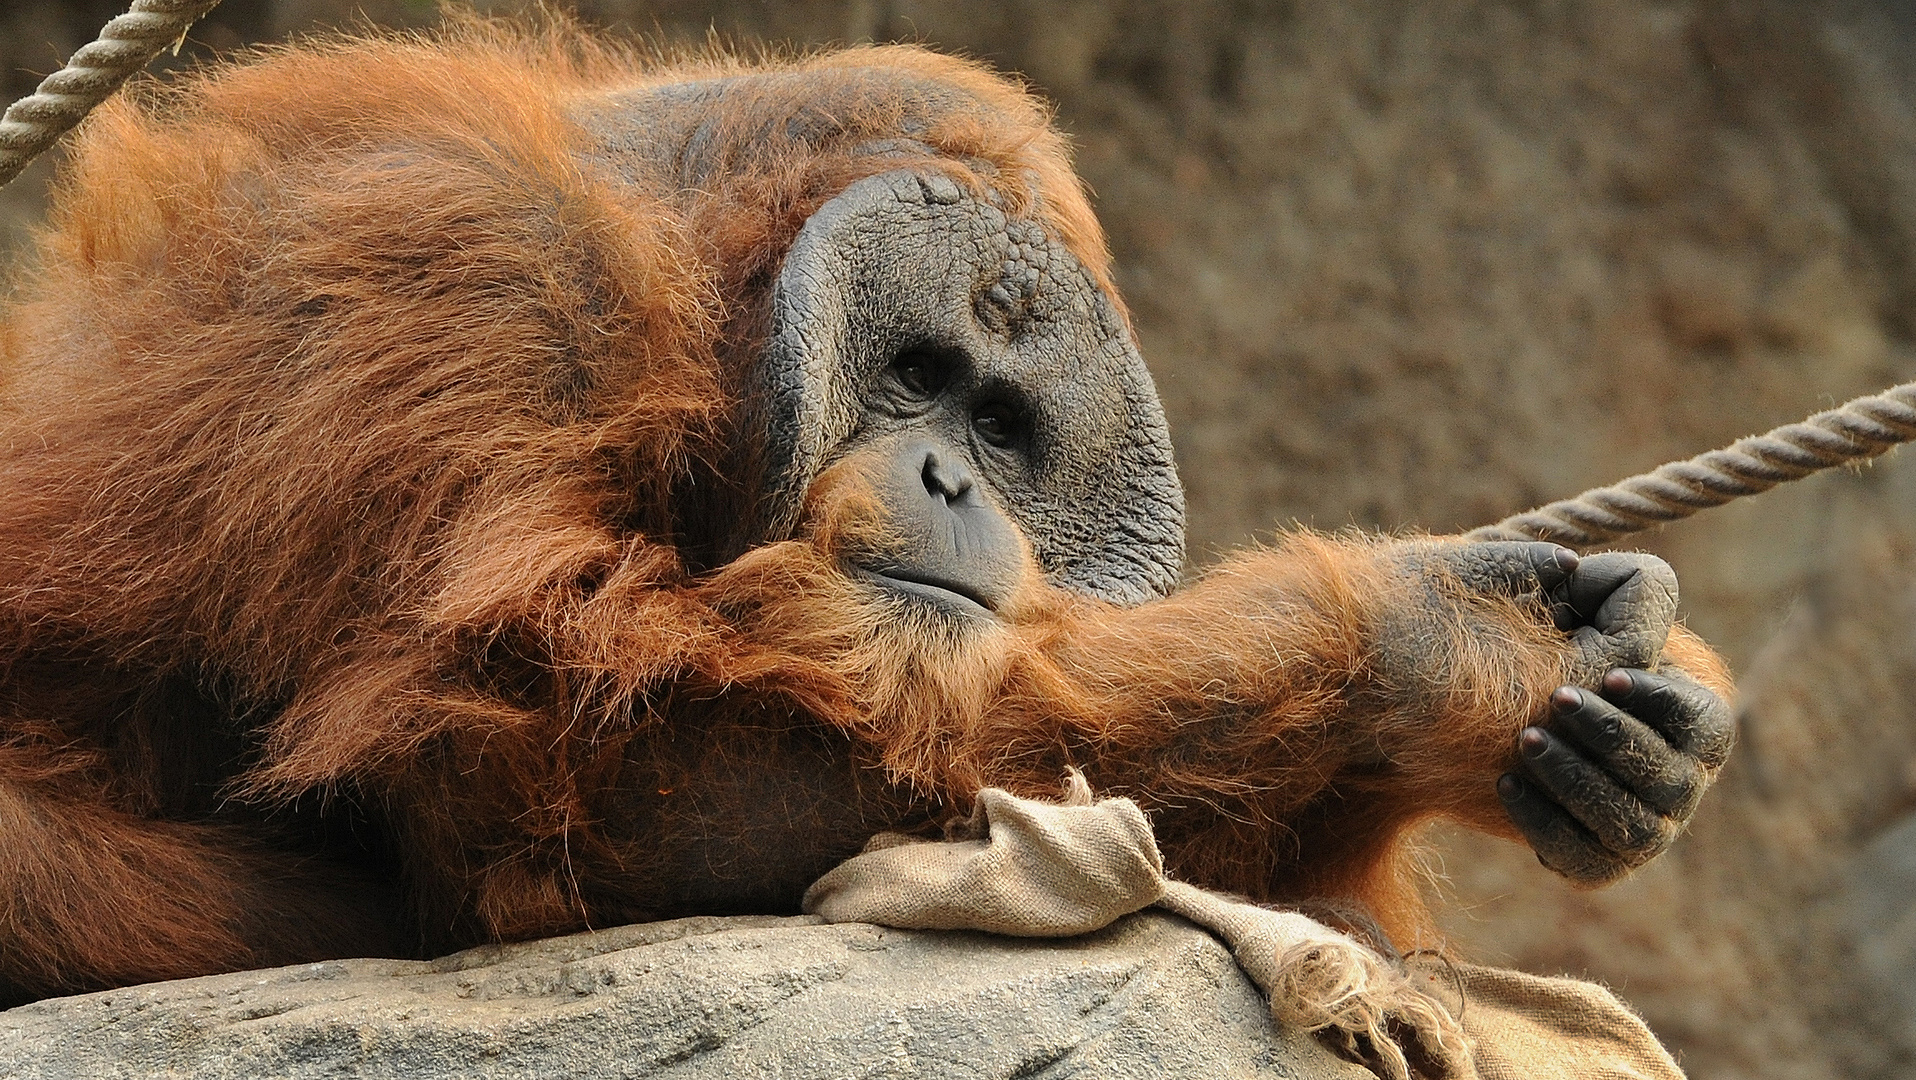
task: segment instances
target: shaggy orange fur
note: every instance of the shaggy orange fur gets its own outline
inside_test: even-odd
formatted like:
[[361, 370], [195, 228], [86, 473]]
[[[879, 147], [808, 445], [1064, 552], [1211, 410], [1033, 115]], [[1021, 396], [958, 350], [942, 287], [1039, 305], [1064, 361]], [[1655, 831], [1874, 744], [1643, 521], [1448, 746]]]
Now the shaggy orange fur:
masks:
[[[1435, 815], [1509, 832], [1492, 786], [1551, 689], [1575, 674], [1560, 635], [1522, 604], [1457, 597], [1444, 614], [1412, 609], [1392, 543], [1302, 534], [1231, 559], [1171, 598], [1128, 611], [1030, 582], [999, 625], [961, 627], [915, 616], [841, 572], [838, 556], [864, 526], [852, 461], [817, 485], [800, 536], [733, 556], [681, 549], [686, 520], [735, 512], [755, 495], [743, 372], [764, 331], [766, 281], [808, 214], [856, 178], [905, 165], [945, 173], [1050, 228], [1108, 288], [1104, 242], [1045, 110], [1018, 85], [963, 61], [897, 46], [753, 63], [722, 57], [651, 61], [559, 28], [525, 33], [475, 21], [434, 37], [323, 41], [258, 56], [107, 104], [86, 124], [0, 345], [0, 992], [16, 998], [353, 953], [411, 953], [699, 910], [775, 908], [876, 829], [932, 822], [986, 784], [1046, 794], [1070, 765], [1152, 810], [1174, 874], [1263, 898], [1341, 897], [1367, 904], [1406, 943], [1425, 931], [1407, 838]], [[769, 71], [795, 74], [709, 119], [697, 186], [608, 175], [589, 161], [576, 110], [604, 91]], [[963, 91], [933, 104], [888, 95], [871, 73], [904, 70]], [[1679, 632], [1668, 654], [1698, 677], [1728, 686], [1708, 649]], [[926, 117], [918, 158], [868, 149], [910, 114]], [[828, 91], [841, 105], [824, 140], [784, 135]], [[1384, 638], [1415, 633], [1422, 666], [1383, 662]], [[679, 866], [695, 863], [722, 882], [718, 894], [687, 893]]]

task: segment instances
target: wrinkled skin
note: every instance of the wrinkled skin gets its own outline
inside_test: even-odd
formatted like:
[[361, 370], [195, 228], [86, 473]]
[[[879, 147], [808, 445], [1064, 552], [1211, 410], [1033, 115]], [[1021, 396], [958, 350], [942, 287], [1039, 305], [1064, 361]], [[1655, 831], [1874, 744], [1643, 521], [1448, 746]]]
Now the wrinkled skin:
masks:
[[[1116, 308], [1062, 243], [939, 177], [896, 171], [860, 181], [819, 209], [794, 241], [772, 295], [774, 327], [757, 379], [767, 390], [774, 451], [760, 517], [766, 529], [745, 546], [781, 536], [801, 494], [825, 468], [882, 440], [899, 440], [901, 453], [939, 452], [977, 477], [1053, 583], [1129, 605], [1166, 594], [1176, 582], [1184, 561], [1183, 498], [1156, 389]], [[997, 562], [1008, 569], [1015, 562], [1015, 548], [1004, 547]]]

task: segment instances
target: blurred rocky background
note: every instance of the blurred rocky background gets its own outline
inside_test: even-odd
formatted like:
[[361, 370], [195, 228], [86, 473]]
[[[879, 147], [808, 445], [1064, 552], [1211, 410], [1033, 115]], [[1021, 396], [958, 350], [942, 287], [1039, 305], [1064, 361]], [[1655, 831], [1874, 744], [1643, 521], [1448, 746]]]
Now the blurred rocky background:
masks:
[[[1118, 255], [1118, 274], [1171, 417], [1190, 499], [1194, 563], [1288, 524], [1452, 531], [1714, 446], [1916, 375], [1916, 8], [1912, 0], [813, 0], [581, 0], [586, 20], [667, 42], [927, 42], [1021, 73], [1057, 104]], [[1818, 478], [1671, 528], [1642, 542], [1678, 566], [1690, 623], [1729, 653], [1744, 684], [1742, 743], [1692, 833], [1674, 853], [1616, 889], [1584, 894], [1561, 886], [1520, 849], [1470, 836], [1440, 834], [1434, 858], [1455, 947], [1477, 959], [1602, 979], [1633, 1002], [1701, 1080], [1912, 1076], [1916, 1057], [1916, 466], [1896, 460]], [[171, 67], [356, 19], [387, 26], [430, 25], [436, 9], [409, 0], [225, 0]], [[119, 0], [0, 1], [0, 65], [9, 99], [24, 93], [122, 7]], [[0, 194], [0, 259], [22, 249], [54, 161]]]

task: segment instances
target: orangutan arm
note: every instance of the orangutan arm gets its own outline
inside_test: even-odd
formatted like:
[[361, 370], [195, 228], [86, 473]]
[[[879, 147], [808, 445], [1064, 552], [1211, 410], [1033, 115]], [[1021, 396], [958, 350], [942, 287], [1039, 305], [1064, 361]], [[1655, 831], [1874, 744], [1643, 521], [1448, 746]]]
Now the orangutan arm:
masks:
[[[1663, 778], [1684, 777], [1651, 811], [1668, 828], [1614, 851], [1586, 824], [1642, 814], [1637, 792], [1563, 792], [1538, 781], [1557, 801], [1543, 830], [1506, 810], [1497, 780], [1535, 765], [1519, 757], [1520, 733], [1546, 721], [1553, 692], [1566, 685], [1597, 687], [1612, 668], [1654, 665], [1673, 624], [1675, 583], [1661, 563], [1641, 556], [1603, 556], [1578, 565], [1552, 545], [1495, 545], [1338, 539], [1300, 533], [1276, 548], [1239, 555], [1170, 598], [1129, 609], [1032, 587], [998, 625], [933, 636], [905, 605], [889, 620], [873, 617], [827, 575], [804, 585], [803, 600], [755, 606], [743, 634], [807, 656], [829, 656], [854, 690], [851, 702], [817, 709], [867, 743], [901, 781], [960, 801], [985, 784], [1047, 794], [1067, 767], [1080, 767], [1098, 790], [1133, 796], [1152, 810], [1173, 871], [1211, 885], [1271, 898], [1344, 897], [1365, 903], [1402, 929], [1420, 910], [1406, 872], [1406, 840], [1419, 823], [1442, 816], [1510, 837], [1529, 836], [1548, 862], [1586, 880], [1620, 873], [1667, 846], [1720, 757], [1716, 706], [1646, 712], [1699, 730], [1666, 731]], [[1686, 666], [1726, 689], [1709, 650], [1680, 628], [1671, 639]], [[1600, 746], [1557, 742], [1563, 749], [1613, 765]]]

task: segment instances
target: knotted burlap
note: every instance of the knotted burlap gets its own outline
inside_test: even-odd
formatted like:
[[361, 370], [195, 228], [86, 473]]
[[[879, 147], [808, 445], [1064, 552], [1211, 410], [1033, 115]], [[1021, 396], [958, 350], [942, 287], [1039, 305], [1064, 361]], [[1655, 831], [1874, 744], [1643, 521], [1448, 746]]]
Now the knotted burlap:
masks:
[[1413, 1071], [1399, 1038], [1409, 1039], [1413, 1054], [1437, 1066], [1438, 1075], [1468, 1077], [1468, 1040], [1443, 1007], [1413, 987], [1401, 971], [1368, 946], [1300, 914], [1269, 909], [1167, 880], [1149, 821], [1129, 799], [1092, 800], [1088, 786], [1075, 774], [1063, 804], [1026, 800], [994, 788], [981, 791], [970, 819], [949, 829], [947, 842], [928, 842], [895, 834], [879, 834], [864, 851], [818, 880], [804, 895], [803, 909], [833, 922], [856, 921], [913, 929], [967, 929], [1030, 937], [1070, 936], [1095, 930], [1154, 903], [1209, 929], [1231, 947], [1239, 964], [1270, 998], [1273, 1014], [1282, 1023], [1333, 1034], [1337, 1041], [1396, 1080], [1410, 1080]]
[[1681, 1080], [1681, 1073], [1641, 1022], [1600, 986], [1424, 960], [1408, 970], [1349, 936], [1295, 912], [1277, 910], [1166, 879], [1150, 823], [1130, 799], [1093, 800], [1087, 784], [1074, 773], [1062, 804], [1023, 799], [994, 788], [981, 791], [971, 818], [948, 828], [944, 843], [886, 832], [813, 884], [804, 897], [803, 910], [832, 922], [858, 921], [909, 929], [966, 929], [1029, 937], [1061, 937], [1090, 932], [1153, 903], [1206, 928], [1230, 947], [1240, 967], [1265, 992], [1277, 1022], [1319, 1034], [1390, 1080], [1430, 1077], [1489, 1080], [1541, 1077], [1634, 1077]]

